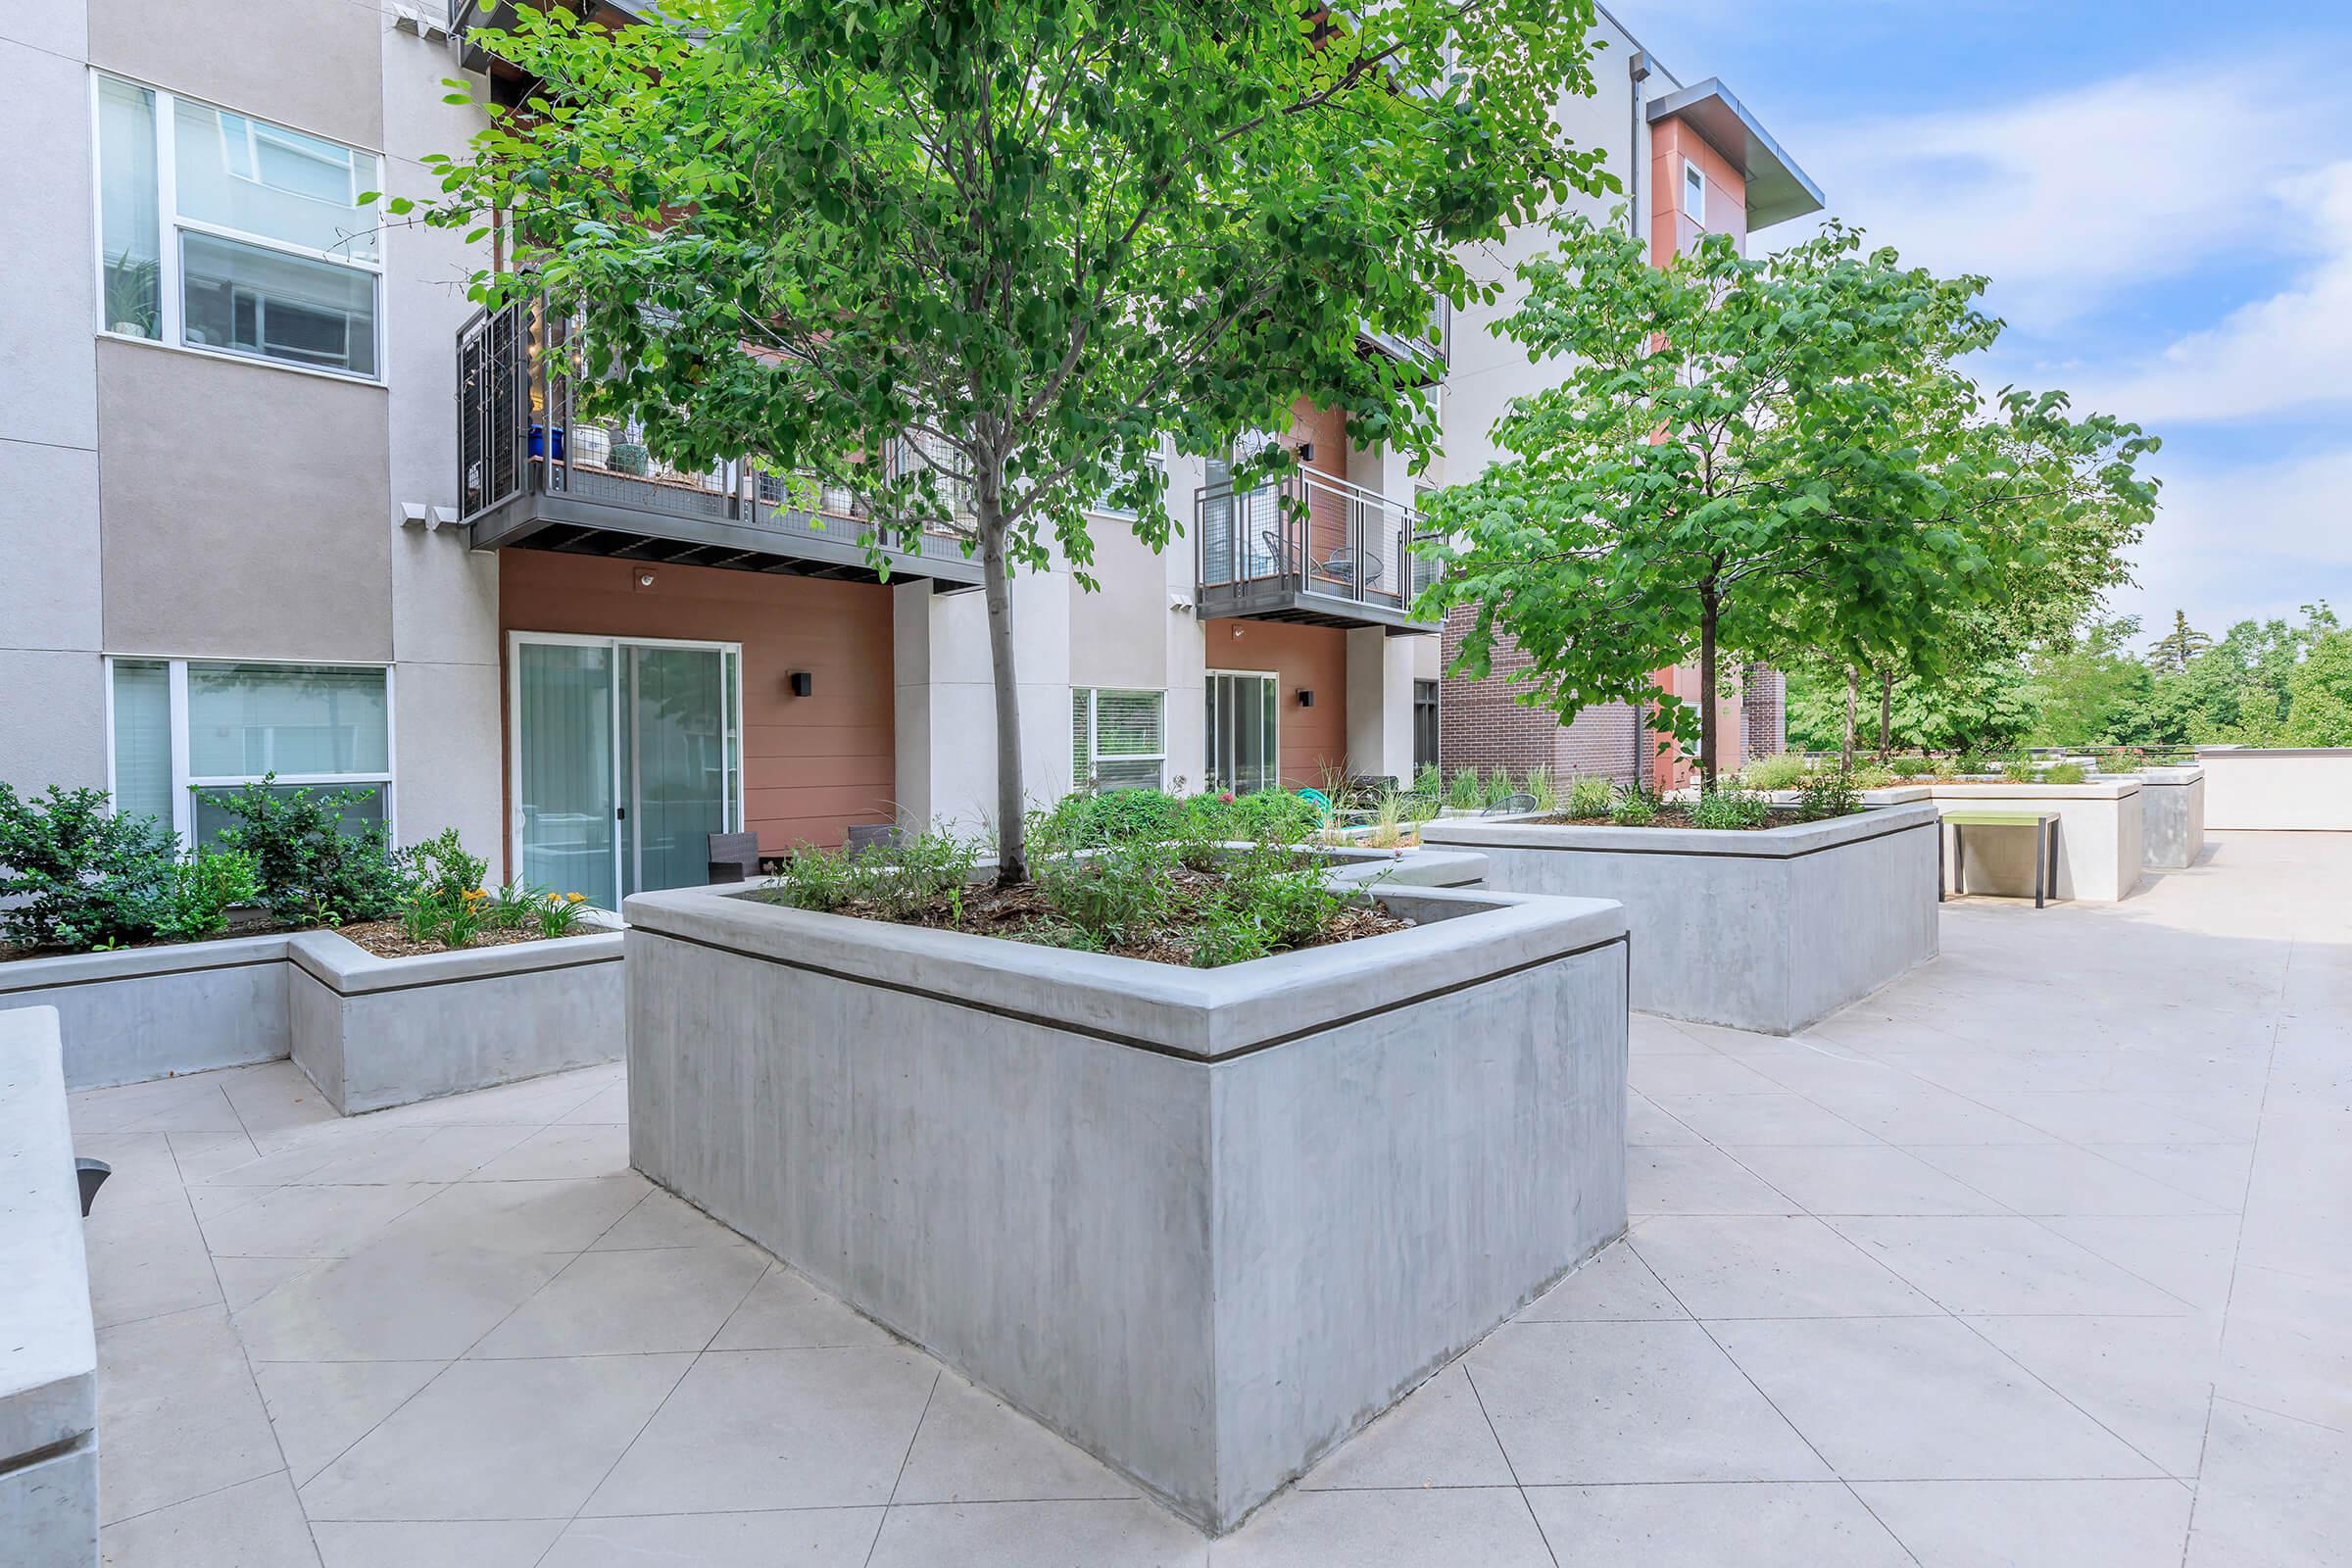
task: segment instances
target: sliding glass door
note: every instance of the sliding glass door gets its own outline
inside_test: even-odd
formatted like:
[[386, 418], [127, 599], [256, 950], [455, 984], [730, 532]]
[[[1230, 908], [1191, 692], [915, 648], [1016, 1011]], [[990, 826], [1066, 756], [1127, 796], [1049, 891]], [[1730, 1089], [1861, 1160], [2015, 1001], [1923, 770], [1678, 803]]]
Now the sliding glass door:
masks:
[[1212, 787], [1240, 793], [1279, 786], [1280, 780], [1278, 730], [1277, 677], [1274, 673], [1209, 671], [1206, 686], [1207, 771]]
[[513, 823], [517, 873], [551, 892], [578, 891], [602, 907], [615, 907], [629, 893], [700, 884], [708, 877], [708, 834], [732, 830], [742, 819], [737, 713], [740, 654], [734, 646], [514, 634], [513, 654]]

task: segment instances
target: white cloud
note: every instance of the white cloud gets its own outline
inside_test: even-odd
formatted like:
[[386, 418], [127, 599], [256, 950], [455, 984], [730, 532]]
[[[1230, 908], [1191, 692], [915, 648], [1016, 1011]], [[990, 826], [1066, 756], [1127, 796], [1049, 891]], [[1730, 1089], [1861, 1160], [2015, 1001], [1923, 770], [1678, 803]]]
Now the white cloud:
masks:
[[2352, 610], [2352, 446], [2272, 462], [2173, 467], [2160, 460], [2155, 466], [2166, 478], [2158, 518], [2134, 556], [2137, 586], [2112, 596], [2111, 609], [2139, 615], [2151, 626], [2181, 607], [2201, 628], [2217, 636], [2235, 619], [2289, 614], [2297, 604], [2328, 598], [2341, 611]]

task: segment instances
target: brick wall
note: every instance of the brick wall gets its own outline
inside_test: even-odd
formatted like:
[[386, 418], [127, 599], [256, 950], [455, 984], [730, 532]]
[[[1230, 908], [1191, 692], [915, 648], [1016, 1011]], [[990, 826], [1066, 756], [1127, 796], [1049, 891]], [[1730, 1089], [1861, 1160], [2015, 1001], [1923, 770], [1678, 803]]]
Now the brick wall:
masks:
[[1786, 750], [1785, 709], [1785, 677], [1781, 672], [1760, 666], [1748, 666], [1744, 672], [1741, 710], [1744, 757], [1749, 760], [1774, 755]]

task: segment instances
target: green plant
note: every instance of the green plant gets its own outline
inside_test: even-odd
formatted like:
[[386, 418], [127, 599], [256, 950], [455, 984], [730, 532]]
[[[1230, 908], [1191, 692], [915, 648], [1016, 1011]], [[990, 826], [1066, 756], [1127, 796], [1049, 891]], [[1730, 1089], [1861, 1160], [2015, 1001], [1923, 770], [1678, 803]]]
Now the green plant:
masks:
[[2149, 764], [2149, 754], [2146, 749], [2136, 746], [2124, 746], [2110, 749], [2100, 754], [2098, 766], [2102, 772], [2117, 774], [2139, 772]]
[[157, 927], [157, 934], [173, 941], [195, 941], [217, 936], [226, 929], [228, 909], [254, 902], [260, 887], [251, 858], [237, 852], [207, 853], [201, 850], [173, 864], [165, 912]]
[[1608, 811], [1612, 823], [1623, 826], [1644, 826], [1654, 821], [1658, 811], [1658, 806], [1654, 798], [1639, 789], [1627, 791], [1617, 796]]
[[168, 827], [154, 818], [114, 813], [104, 790], [50, 787], [42, 795], [22, 799], [11, 786], [0, 782], [0, 933], [16, 946], [85, 948], [133, 942], [151, 936], [171, 913], [178, 845]]
[[351, 789], [320, 795], [306, 787], [280, 791], [271, 776], [209, 798], [232, 819], [219, 834], [219, 846], [250, 856], [260, 882], [260, 900], [281, 924], [335, 924], [383, 918], [397, 911], [402, 902], [405, 878], [389, 848], [385, 825], [354, 816], [375, 795], [372, 790]]
[[109, 330], [125, 330], [151, 338], [158, 335], [160, 323], [160, 262], [154, 257], [134, 258], [124, 251], [104, 258], [104, 297], [103, 323]]
[[933, 829], [892, 847], [867, 851], [854, 858], [853, 867], [858, 898], [884, 919], [905, 919], [927, 907], [943, 895], [959, 894], [976, 867], [980, 847], [974, 840]]
[[1197, 967], [1213, 968], [1265, 956], [1274, 951], [1261, 927], [1247, 915], [1219, 906], [1203, 912], [1191, 932], [1192, 961]]
[[1933, 771], [1934, 765], [1931, 760], [1924, 757], [1906, 755], [1891, 758], [1886, 765], [1888, 770], [1896, 779], [1907, 780], [1926, 776]]
[[1325, 865], [1283, 846], [1259, 842], [1236, 853], [1225, 861], [1223, 878], [1210, 895], [1200, 918], [1209, 956], [1204, 958], [1200, 939], [1195, 942], [1195, 962], [1204, 967], [1243, 960], [1298, 944], [1317, 934], [1353, 895], [1335, 891], [1327, 882]]
[[1290, 845], [1303, 843], [1322, 822], [1322, 810], [1310, 800], [1288, 791], [1275, 789], [1250, 792], [1234, 803], [1235, 837]]
[[2042, 773], [2039, 765], [2027, 757], [2007, 762], [2001, 768], [2001, 775], [2007, 782], [2029, 784], [2038, 782]]
[[1174, 846], [1148, 841], [1131, 841], [1091, 852], [1050, 855], [1040, 859], [1034, 873], [1038, 887], [1057, 916], [1108, 946], [1134, 942], [1168, 919], [1174, 907], [1173, 874], [1176, 864]]
[[487, 861], [466, 851], [456, 828], [450, 828], [406, 850], [397, 857], [398, 867], [406, 882], [398, 914], [405, 932], [414, 942], [436, 942], [451, 949], [466, 947], [485, 925], [497, 923], [500, 904], [481, 888]]
[[1511, 774], [1505, 768], [1495, 767], [1489, 772], [1483, 784], [1481, 800], [1478, 804], [1488, 808], [1497, 806], [1514, 794], [1516, 790]]
[[1611, 815], [1617, 792], [1613, 781], [1604, 775], [1579, 775], [1571, 781], [1566, 803], [1566, 814], [1575, 819], [1591, 819]]
[[590, 910], [585, 894], [574, 891], [564, 893], [550, 892], [539, 898], [530, 910], [543, 938], [555, 939], [571, 935]]
[[533, 884], [518, 878], [492, 890], [490, 905], [485, 914], [486, 923], [492, 928], [504, 930], [519, 930], [534, 923], [548, 896]]
[[1891, 785], [1897, 780], [1897, 773], [1889, 766], [1873, 763], [1860, 763], [1850, 770], [1850, 779], [1859, 789], [1883, 789]]
[[1433, 761], [1423, 763], [1415, 772], [1411, 787], [1411, 794], [1433, 800], [1441, 798], [1445, 793], [1445, 784], [1442, 772], [1437, 763]]
[[1475, 809], [1484, 803], [1484, 785], [1476, 768], [1459, 768], [1452, 774], [1446, 789], [1446, 806], [1458, 809]]
[[1952, 764], [1954, 773], [1961, 776], [1980, 775], [1995, 771], [1995, 766], [1991, 759], [1979, 751], [1963, 751]]
[[2074, 785], [2085, 782], [2087, 776], [2084, 769], [2078, 763], [2064, 762], [2049, 768], [2042, 775], [2042, 783], [2054, 785]]
[[1408, 799], [1397, 792], [1384, 792], [1374, 808], [1370, 827], [1365, 842], [1374, 848], [1393, 849], [1400, 846], [1407, 832]]
[[1803, 757], [1789, 752], [1753, 759], [1742, 769], [1740, 776], [1740, 783], [1747, 789], [1770, 791], [1791, 789], [1800, 785], [1808, 770], [1808, 764]]
[[1535, 811], [1548, 815], [1556, 811], [1559, 802], [1558, 791], [1548, 768], [1539, 767], [1530, 771], [1524, 781], [1524, 791], [1533, 799]]
[[1860, 792], [1851, 776], [1842, 772], [1827, 771], [1809, 777], [1800, 789], [1795, 810], [1799, 821], [1815, 821], [1851, 814], [1862, 808]]
[[819, 912], [831, 912], [846, 906], [854, 898], [857, 884], [855, 857], [842, 848], [826, 849], [807, 846], [792, 854], [763, 884], [763, 891], [773, 902]]
[[1690, 808], [1690, 818], [1693, 826], [1711, 829], [1746, 829], [1759, 826], [1769, 817], [1770, 804], [1765, 796], [1732, 788], [1703, 790]]

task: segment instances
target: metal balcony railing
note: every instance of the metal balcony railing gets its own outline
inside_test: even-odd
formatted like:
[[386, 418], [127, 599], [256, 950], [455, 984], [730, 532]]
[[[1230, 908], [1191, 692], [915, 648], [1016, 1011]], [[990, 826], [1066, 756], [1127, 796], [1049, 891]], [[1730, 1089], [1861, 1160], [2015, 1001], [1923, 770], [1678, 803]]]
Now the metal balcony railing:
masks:
[[1279, 479], [1238, 491], [1228, 483], [1202, 486], [1196, 498], [1197, 579], [1208, 613], [1217, 589], [1260, 599], [1269, 593], [1339, 601], [1401, 615], [1434, 577], [1433, 564], [1411, 548], [1423, 535], [1413, 509], [1372, 491], [1304, 468]]
[[[567, 324], [531, 300], [476, 315], [458, 334], [459, 488], [462, 520], [471, 522], [532, 495], [569, 498], [648, 515], [739, 525], [778, 536], [779, 551], [788, 554], [790, 538], [860, 546], [875, 533], [866, 502], [857, 491], [799, 473], [773, 471], [733, 460], [703, 470], [682, 469], [655, 459], [628, 426], [580, 414], [575, 394], [580, 377]], [[884, 548], [892, 558], [962, 563], [970, 516], [961, 513], [923, 532], [912, 548], [894, 537]], [[892, 464], [920, 462], [910, 441], [892, 440], [884, 458]]]

